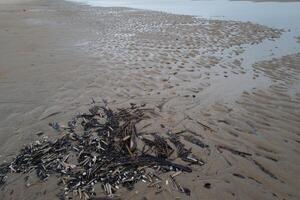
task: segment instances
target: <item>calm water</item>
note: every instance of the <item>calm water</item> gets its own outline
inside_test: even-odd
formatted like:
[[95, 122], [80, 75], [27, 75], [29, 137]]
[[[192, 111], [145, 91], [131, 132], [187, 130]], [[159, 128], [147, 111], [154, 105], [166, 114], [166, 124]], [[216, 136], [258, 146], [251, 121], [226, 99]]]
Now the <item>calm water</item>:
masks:
[[263, 2], [239, 1], [217, 0], [166, 0], [73, 0], [75, 1], [89, 4], [94, 6], [115, 7], [127, 7], [151, 10], [160, 11], [164, 11], [169, 13], [180, 14], [193, 15], [208, 18], [228, 19], [242, 21], [249, 21], [280, 28], [290, 28], [294, 30], [300, 32], [300, 2]]

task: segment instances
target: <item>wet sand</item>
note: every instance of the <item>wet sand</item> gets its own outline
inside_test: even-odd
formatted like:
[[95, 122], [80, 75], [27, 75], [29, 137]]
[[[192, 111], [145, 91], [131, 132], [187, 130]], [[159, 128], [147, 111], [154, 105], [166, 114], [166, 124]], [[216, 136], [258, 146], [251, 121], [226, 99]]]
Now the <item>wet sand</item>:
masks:
[[[49, 122], [56, 121], [67, 122], [74, 114], [86, 109], [93, 99], [99, 102], [105, 99], [114, 107], [126, 106], [130, 103], [146, 103], [148, 107], [153, 108], [161, 115], [154, 120], [154, 125], [144, 129], [162, 132], [188, 130], [183, 135], [193, 134], [210, 146], [209, 150], [200, 148], [186, 141], [186, 145], [191, 146], [206, 163], [203, 167], [193, 167], [194, 172], [180, 177], [179, 181], [192, 190], [191, 199], [299, 199], [299, 176], [300, 164], [298, 147], [300, 143], [299, 126], [300, 122], [299, 111], [300, 96], [299, 85], [300, 54], [294, 54], [248, 66], [243, 63], [244, 44], [254, 45], [266, 40], [274, 40], [280, 36], [283, 31], [251, 23], [199, 19], [194, 17], [122, 8], [97, 8], [60, 1], [35, 0], [21, 3], [16, 2], [7, 4], [2, 0], [0, 10], [0, 134], [1, 162], [12, 157], [22, 146], [38, 139], [37, 132], [42, 131], [51, 138], [57, 136], [48, 126]], [[0, 190], [3, 199], [54, 199], [59, 190], [54, 179], [44, 183], [34, 180], [24, 183], [23, 176], [15, 176], [7, 181], [11, 183]], [[141, 183], [132, 191], [120, 190], [123, 199], [173, 199], [177, 197], [188, 198], [165, 185], [164, 192], [158, 194]], [[252, 154], [246, 158], [218, 148], [221, 145]], [[202, 186], [208, 182], [212, 184], [211, 190]], [[213, 130], [207, 129], [204, 125], [210, 126]]]

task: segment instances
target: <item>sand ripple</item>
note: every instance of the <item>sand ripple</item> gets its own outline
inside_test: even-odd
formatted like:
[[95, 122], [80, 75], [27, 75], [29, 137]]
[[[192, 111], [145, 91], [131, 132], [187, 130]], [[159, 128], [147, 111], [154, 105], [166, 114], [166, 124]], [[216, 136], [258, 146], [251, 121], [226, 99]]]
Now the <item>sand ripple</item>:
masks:
[[[85, 110], [93, 99], [99, 103], [104, 99], [112, 105], [121, 107], [130, 103], [146, 103], [147, 107], [155, 109], [153, 125], [141, 124], [140, 130], [166, 132], [170, 131], [177, 132], [185, 130], [180, 137], [207, 163], [201, 169], [195, 168], [194, 173], [184, 176], [185, 180], [179, 180], [192, 190], [191, 199], [299, 199], [299, 136], [299, 107], [300, 103], [299, 80], [299, 54], [257, 63], [253, 67], [244, 65], [242, 56], [245, 49], [243, 45], [254, 45], [265, 40], [276, 40], [283, 31], [251, 23], [199, 19], [194, 17], [120, 8], [95, 8], [54, 0], [34, 2], [20, 5], [6, 5], [0, 8], [0, 139], [1, 161], [7, 159], [18, 151], [21, 146], [39, 138], [35, 133], [42, 130], [45, 136], [57, 137], [47, 124], [52, 121], [59, 121], [63, 123], [76, 113]], [[9, 181], [13, 184], [0, 192], [4, 199], [41, 199], [45, 197], [53, 199], [58, 191], [55, 182], [40, 183], [30, 180], [33, 184], [27, 187], [19, 177]], [[130, 199], [160, 198], [173, 199], [183, 196], [169, 189], [160, 194], [141, 185], [137, 187], [139, 192], [120, 191]], [[188, 136], [193, 136], [210, 146], [205, 148], [196, 145], [187, 140]], [[203, 187], [207, 182], [211, 183], [211, 190]]]

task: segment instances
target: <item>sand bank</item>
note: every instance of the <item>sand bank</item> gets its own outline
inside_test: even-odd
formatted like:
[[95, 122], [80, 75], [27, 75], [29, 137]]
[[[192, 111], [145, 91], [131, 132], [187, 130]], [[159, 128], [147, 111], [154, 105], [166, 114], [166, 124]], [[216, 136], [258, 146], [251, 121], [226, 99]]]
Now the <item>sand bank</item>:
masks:
[[[299, 178], [293, 178], [299, 168], [297, 157], [299, 153], [296, 149], [299, 138], [297, 134], [299, 117], [293, 110], [298, 104], [299, 91], [294, 90], [295, 101], [290, 99], [288, 89], [293, 87], [299, 78], [297, 67], [299, 55], [259, 63], [253, 67], [243, 65], [243, 44], [254, 45], [264, 40], [274, 40], [279, 37], [282, 31], [251, 23], [198, 19], [194, 17], [122, 8], [96, 8], [60, 1], [51, 1], [44, 0], [26, 3], [0, 6], [0, 139], [1, 161], [6, 160], [18, 151], [24, 143], [29, 143], [39, 138], [35, 133], [42, 130], [48, 137], [55, 137], [47, 123], [54, 121], [65, 122], [77, 112], [85, 110], [92, 98], [96, 101], [107, 100], [111, 105], [120, 107], [131, 103], [146, 103], [148, 107], [154, 108], [160, 115], [157, 120], [157, 126], [148, 127], [147, 130], [166, 132], [186, 129], [188, 134], [195, 134], [211, 147], [208, 152], [187, 142], [207, 164], [203, 167], [194, 169], [194, 173], [186, 176], [181, 181], [192, 190], [191, 199], [272, 199], [276, 196], [280, 199], [298, 199]], [[55, 180], [43, 183], [31, 179], [27, 188], [22, 178], [17, 177], [9, 180], [10, 184], [1, 191], [4, 199], [53, 199], [58, 192]], [[153, 199], [185, 197], [170, 188], [166, 187], [163, 193], [158, 194], [141, 184], [133, 191], [120, 190], [120, 194], [126, 199]], [[227, 152], [220, 152], [217, 147], [220, 144], [251, 153], [251, 159], [245, 159]], [[272, 83], [276, 79], [282, 80], [283, 86]], [[212, 189], [206, 189], [203, 185], [208, 182], [212, 184]], [[207, 130], [203, 124], [211, 126], [215, 131]], [[272, 103], [267, 106], [265, 98]], [[278, 68], [276, 72], [271, 71], [273, 67]], [[278, 94], [278, 90], [283, 91], [284, 94]], [[269, 120], [268, 125], [261, 123]], [[291, 170], [285, 170], [291, 164]], [[290, 70], [280, 69], [285, 67]], [[100, 189], [97, 194], [102, 194]]]

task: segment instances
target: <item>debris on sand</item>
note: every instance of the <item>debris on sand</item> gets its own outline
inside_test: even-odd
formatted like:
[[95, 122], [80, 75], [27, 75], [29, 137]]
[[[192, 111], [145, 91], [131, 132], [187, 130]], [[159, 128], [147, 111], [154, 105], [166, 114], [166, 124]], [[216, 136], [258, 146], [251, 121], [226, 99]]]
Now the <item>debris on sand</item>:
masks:
[[[129, 189], [133, 189], [135, 183], [141, 181], [148, 182], [148, 186], [160, 184], [162, 181], [158, 174], [174, 171], [173, 176], [170, 176], [172, 182], [180, 192], [190, 195], [191, 191], [176, 182], [174, 173], [178, 176], [182, 172], [192, 172], [190, 165], [194, 164], [199, 165], [204, 165], [203, 161], [197, 158], [192, 154], [191, 149], [186, 149], [179, 137], [171, 133], [167, 135], [157, 134], [142, 134], [137, 131], [136, 124], [148, 116], [144, 113], [148, 110], [135, 105], [127, 109], [118, 109], [114, 111], [107, 106], [98, 106], [94, 105], [90, 108], [88, 113], [79, 114], [70, 121], [67, 126], [61, 126], [56, 122], [48, 124], [55, 130], [60, 132], [62, 136], [54, 141], [44, 138], [24, 147], [16, 157], [9, 163], [2, 164], [0, 167], [0, 184], [5, 184], [8, 173], [28, 173], [34, 170], [39, 179], [46, 181], [49, 176], [53, 175], [59, 179], [58, 184], [62, 186], [63, 192], [59, 195], [64, 199], [68, 199], [74, 196], [79, 196], [80, 199], [89, 199], [98, 198], [93, 187], [97, 184], [101, 184], [102, 188], [109, 197], [113, 197], [114, 195], [121, 186]], [[185, 164], [176, 163], [174, 157], [174, 151]], [[193, 138], [189, 138], [192, 142], [204, 147], [207, 147]]]
[[243, 157], [252, 156], [252, 154], [236, 150], [230, 147], [224, 146], [222, 145], [218, 145], [216, 146], [219, 151], [222, 152], [222, 150], [225, 150], [231, 152], [233, 154]]
[[211, 187], [211, 183], [205, 183], [204, 186], [206, 189], [210, 189]]
[[210, 146], [204, 143], [199, 139], [195, 137], [192, 135], [183, 135], [183, 138], [187, 141], [196, 145], [202, 148], [207, 148]]

